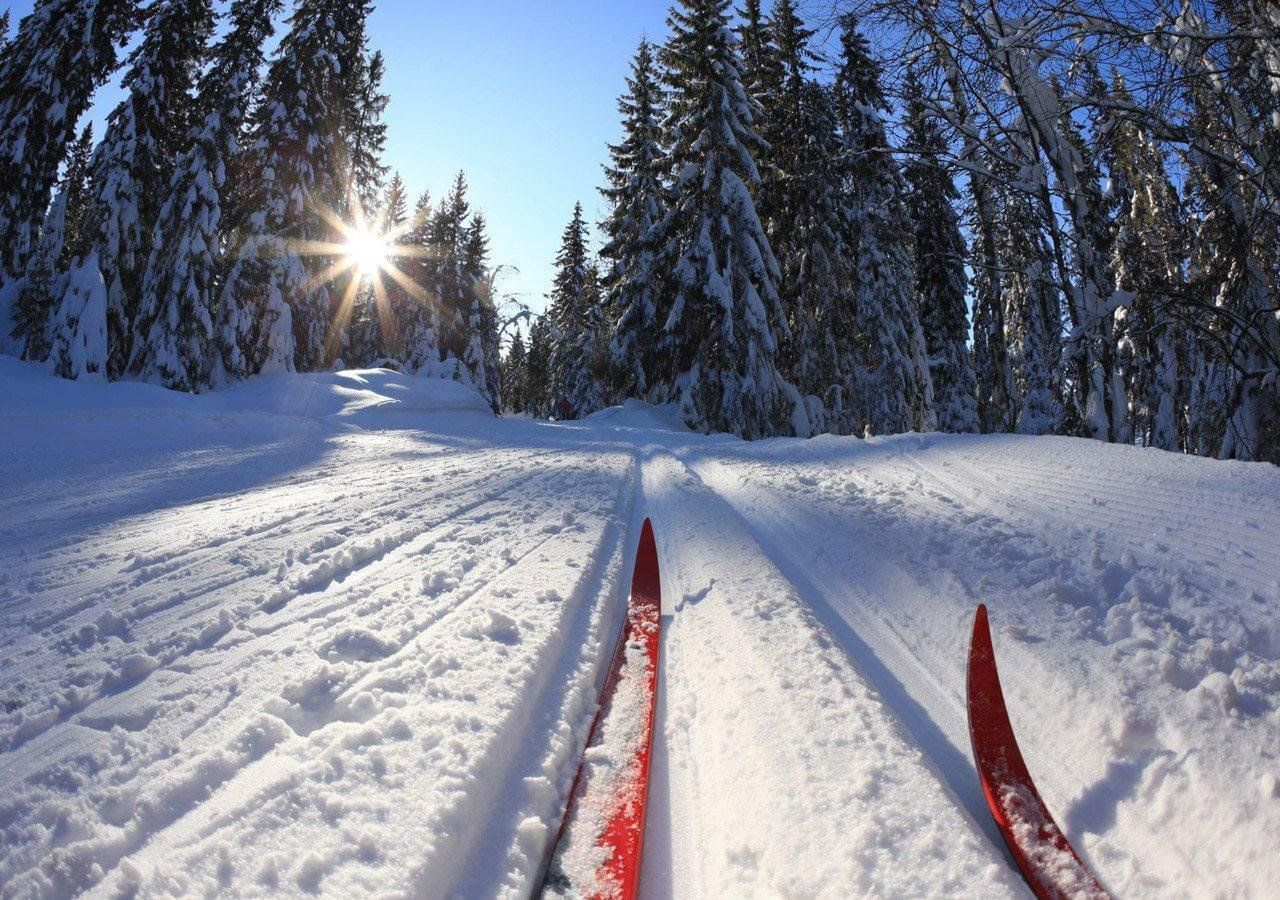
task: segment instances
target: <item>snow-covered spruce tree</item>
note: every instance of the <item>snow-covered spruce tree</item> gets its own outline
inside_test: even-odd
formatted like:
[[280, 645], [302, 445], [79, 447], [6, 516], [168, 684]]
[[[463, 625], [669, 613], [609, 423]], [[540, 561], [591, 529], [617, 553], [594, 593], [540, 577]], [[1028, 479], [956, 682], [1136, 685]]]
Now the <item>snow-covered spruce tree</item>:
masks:
[[83, 244], [72, 249], [82, 261], [95, 256], [107, 291], [109, 378], [123, 377], [136, 347], [146, 336], [137, 332], [140, 295], [159, 212], [174, 178], [176, 162], [191, 127], [192, 93], [214, 24], [211, 0], [161, 0], [151, 8], [143, 40], [134, 53], [122, 86], [128, 95], [110, 114], [104, 136], [94, 156], [91, 175], [92, 185]]
[[394, 279], [394, 287], [389, 295], [389, 300], [400, 335], [400, 348], [397, 355], [407, 371], [435, 373], [441, 363], [442, 327], [438, 296], [432, 291], [435, 250], [431, 242], [434, 218], [430, 196], [424, 192], [417, 202], [413, 216], [400, 242], [407, 248], [405, 257], [396, 264], [405, 277]]
[[995, 219], [995, 250], [1000, 268], [1000, 296], [1003, 303], [1004, 340], [1010, 372], [1011, 431], [1037, 435], [1057, 433], [1063, 421], [1061, 394], [1061, 314], [1060, 293], [1053, 279], [1053, 255], [1048, 243], [1042, 208], [1022, 187], [1034, 181], [1029, 173], [1032, 163], [1026, 161], [1020, 173], [1010, 162], [1019, 159], [1028, 160], [1026, 145], [1011, 139], [997, 146], [998, 159], [991, 165], [997, 186], [992, 196]]
[[551, 377], [551, 360], [555, 342], [547, 316], [536, 318], [531, 327], [525, 382], [525, 393], [527, 409], [534, 416], [548, 418], [552, 414]]
[[223, 214], [226, 198], [238, 191], [233, 181], [241, 155], [241, 137], [263, 60], [263, 45], [272, 32], [272, 20], [283, 5], [282, 0], [238, 0], [229, 9], [227, 34], [212, 51], [209, 66], [200, 82], [195, 109], [197, 121], [189, 137], [189, 148], [181, 155], [152, 232], [151, 250], [144, 276], [138, 314], [140, 342], [135, 346], [131, 369], [146, 380], [184, 391], [202, 391], [225, 379], [217, 328], [224, 317], [220, 309], [220, 277], [223, 266]]
[[959, 195], [950, 172], [941, 163], [948, 147], [939, 122], [927, 108], [923, 86], [914, 70], [910, 71], [905, 85], [907, 149], [911, 157], [904, 174], [909, 188], [906, 201], [914, 233], [914, 259], [921, 323], [925, 333], [934, 391], [934, 408], [939, 430], [955, 433], [971, 433], [979, 430], [976, 402], [976, 384], [969, 348], [969, 327], [967, 301], [966, 246], [955, 207]]
[[584, 344], [599, 335], [600, 321], [599, 310], [589, 308], [598, 304], [598, 294], [588, 293], [591, 277], [587, 248], [587, 228], [580, 202], [575, 205], [572, 217], [565, 229], [556, 262], [557, 270], [549, 300], [548, 316], [554, 339], [554, 346], [551, 358], [551, 394], [556, 417], [573, 419], [596, 411], [601, 406], [593, 406], [602, 393], [601, 386], [592, 382], [597, 379], [591, 360], [584, 355]]
[[57, 196], [43, 223], [35, 250], [28, 259], [25, 277], [20, 281], [12, 313], [12, 349], [15, 354], [32, 361], [43, 362], [48, 358], [51, 319], [66, 287], [65, 274], [72, 264], [69, 248], [81, 245], [86, 204], [90, 187], [89, 174], [94, 144], [92, 123], [88, 123], [71, 147]]
[[578, 380], [569, 402], [580, 416], [603, 409], [612, 402], [607, 388], [610, 366], [608, 318], [599, 265], [593, 260], [588, 266], [582, 297], [582, 317], [577, 340], [578, 354], [587, 376]]
[[770, 40], [768, 18], [764, 12], [761, 0], [745, 0], [737, 12], [740, 22], [737, 31], [742, 62], [743, 82], [750, 94], [758, 98], [761, 92], [776, 86], [779, 79], [777, 63]]
[[[1133, 296], [1121, 319], [1120, 365], [1130, 399], [1133, 431], [1142, 444], [1172, 451], [1183, 449], [1192, 357], [1188, 332], [1176, 311], [1177, 296], [1184, 288], [1185, 244], [1183, 211], [1177, 192], [1167, 174], [1163, 153], [1147, 129], [1124, 114], [1106, 113], [1098, 135], [1102, 159], [1109, 173], [1110, 193], [1117, 205], [1114, 223], [1113, 264], [1119, 289]], [[1110, 91], [1117, 110], [1133, 104], [1122, 79], [1118, 75]]]
[[65, 183], [60, 188], [44, 221], [33, 252], [28, 256], [24, 277], [10, 284], [17, 294], [10, 315], [13, 326], [11, 335], [0, 335], [0, 349], [11, 350], [13, 354], [29, 359], [43, 361], [48, 358], [50, 347], [50, 316], [56, 298], [60, 301], [66, 290], [65, 272], [59, 264], [65, 245], [65, 225], [68, 202], [68, 188]]
[[139, 20], [136, 0], [38, 0], [0, 56], [0, 284], [23, 273], [34, 240], [48, 208], [68, 144], [74, 139], [77, 123], [89, 105], [94, 90], [116, 70], [119, 50]]
[[604, 285], [609, 322], [612, 331], [609, 388], [614, 397], [646, 397], [650, 384], [649, 374], [658, 367], [663, 322], [669, 311], [661, 269], [655, 265], [654, 229], [665, 213], [667, 196], [664, 183], [666, 163], [660, 131], [665, 99], [658, 81], [652, 45], [643, 40], [637, 51], [627, 83], [628, 91], [617, 103], [622, 116], [624, 136], [621, 143], [610, 147], [610, 163], [606, 168], [607, 183], [602, 192], [612, 211], [603, 224], [606, 242], [600, 253], [605, 262]]
[[470, 341], [469, 315], [470, 301], [467, 291], [467, 278], [464, 269], [464, 254], [471, 214], [467, 183], [464, 173], [459, 172], [449, 193], [442, 200], [432, 219], [429, 236], [429, 253], [425, 287], [438, 304], [440, 323], [441, 352], [438, 373], [445, 377], [462, 378], [462, 362]]
[[465, 312], [467, 341], [461, 360], [467, 379], [489, 402], [496, 414], [502, 409], [501, 385], [501, 365], [496, 307], [492, 297], [492, 279], [488, 261], [489, 249], [485, 220], [482, 213], [476, 213], [469, 224], [461, 254], [464, 296], [468, 305]]
[[253, 114], [243, 182], [246, 186], [244, 235], [222, 291], [228, 319], [221, 329], [229, 376], [239, 379], [260, 373], [323, 368], [335, 310], [334, 286], [323, 276], [335, 266], [332, 255], [312, 251], [339, 243], [342, 231], [334, 223], [348, 201], [347, 170], [352, 73], [364, 66], [364, 23], [370, 9], [369, 0], [300, 0], [264, 81], [264, 91]]
[[779, 290], [789, 326], [779, 354], [782, 366], [805, 397], [812, 430], [846, 434], [860, 430], [856, 407], [846, 395], [846, 373], [855, 367], [857, 324], [850, 290], [854, 250], [853, 207], [847, 194], [849, 161], [840, 136], [831, 92], [810, 78], [816, 57], [809, 48], [813, 31], [803, 25], [791, 0], [778, 0], [767, 28], [765, 57], [770, 63], [758, 80], [758, 96], [763, 108], [761, 132], [769, 146], [762, 153], [762, 181], [756, 203], [780, 266]]
[[55, 311], [50, 328], [51, 342], [49, 362], [55, 374], [63, 378], [80, 379], [90, 378], [102, 380], [107, 379], [109, 359], [107, 293], [96, 251], [91, 251], [85, 259], [77, 258], [65, 279], [65, 292]]
[[668, 346], [663, 370], [650, 373], [652, 397], [679, 402], [687, 425], [706, 432], [725, 431], [747, 438], [810, 433], [802, 398], [777, 367], [777, 332], [786, 328], [777, 288], [780, 272], [757, 213], [750, 189], [760, 181], [753, 155], [763, 144], [754, 127], [760, 109], [743, 88], [741, 60], [729, 21], [729, 0], [685, 0], [669, 15], [670, 39], [660, 54], [671, 103], [665, 128], [675, 180], [671, 207], [656, 231], [664, 259], [672, 261], [672, 308], [664, 324]]
[[502, 367], [502, 395], [505, 409], [510, 412], [520, 414], [528, 411], [528, 405], [526, 388], [527, 374], [527, 351], [522, 332], [518, 325]]
[[837, 106], [847, 153], [851, 155], [849, 193], [855, 205], [856, 250], [853, 291], [863, 353], [858, 372], [849, 383], [850, 394], [859, 397], [866, 428], [877, 434], [932, 430], [937, 426], [925, 339], [920, 322], [912, 260], [912, 233], [903, 198], [907, 188], [889, 151], [882, 113], [888, 108], [880, 82], [880, 69], [853, 16], [843, 17], [839, 61], [835, 83]]

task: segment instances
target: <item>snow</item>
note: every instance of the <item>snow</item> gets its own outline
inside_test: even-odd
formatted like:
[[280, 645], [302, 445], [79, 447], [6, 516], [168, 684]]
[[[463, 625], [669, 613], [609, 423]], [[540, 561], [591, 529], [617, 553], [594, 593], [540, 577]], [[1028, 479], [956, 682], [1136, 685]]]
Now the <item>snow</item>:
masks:
[[568, 424], [494, 418], [475, 391], [455, 383], [376, 370], [262, 378], [228, 391], [189, 397], [142, 384], [58, 381], [36, 367], [0, 357], [0, 893], [26, 896], [200, 894], [523, 896], [546, 861], [581, 754], [622, 614], [641, 519], [653, 516], [663, 572], [664, 643], [643, 886], [645, 896], [1026, 896], [984, 807], [968, 749], [963, 668], [974, 608], [987, 602], [1011, 717], [1030, 770], [1063, 831], [1118, 896], [1265, 896], [1280, 879], [1274, 836], [1280, 828], [1280, 470], [1265, 465], [1219, 462], [1085, 440], [1003, 435], [743, 441], [684, 430], [675, 409], [632, 404]]

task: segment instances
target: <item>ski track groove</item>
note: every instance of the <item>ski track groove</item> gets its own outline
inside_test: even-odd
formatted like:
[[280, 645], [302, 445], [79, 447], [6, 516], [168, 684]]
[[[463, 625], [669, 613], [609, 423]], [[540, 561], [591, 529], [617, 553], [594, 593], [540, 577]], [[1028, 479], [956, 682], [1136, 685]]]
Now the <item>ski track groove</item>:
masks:
[[[893, 795], [904, 786], [935, 816], [949, 809], [956, 816], [949, 865], [959, 866], [929, 890], [1020, 895], [1021, 887], [998, 849], [969, 817], [945, 780], [929, 763], [887, 701], [818, 616], [811, 601], [757, 539], [741, 515], [676, 452], [656, 459], [646, 474], [646, 490], [661, 495], [654, 524], [665, 541], [663, 584], [673, 590], [674, 616], [664, 648], [668, 681], [659, 727], [669, 739], [686, 731], [686, 740], [667, 747], [666, 804], [674, 817], [681, 808], [697, 808], [686, 839], [699, 848], [697, 858], [687, 860], [688, 847], [658, 845], [669, 857], [646, 863], [647, 896], [717, 895], [729, 891], [748, 895], [828, 895], [822, 884], [846, 884], [852, 893], [914, 893], [931, 877], [918, 872], [891, 874], [880, 867], [881, 853], [905, 840], [930, 840], [907, 823], [925, 813], [901, 809], [887, 816], [880, 791]], [[733, 820], [768, 821], [764, 812], [748, 805], [730, 815], [724, 808], [724, 765], [737, 746], [749, 755], [730, 769], [750, 787], [746, 797], [767, 796], [789, 808], [778, 815], [796, 817], [807, 803], [820, 802], [827, 817], [843, 807], [861, 820], [848, 834], [816, 831], [811, 840], [830, 842], [826, 873], [789, 871], [782, 858], [794, 834], [761, 844], [748, 834], [723, 833]], [[735, 538], [733, 557], [720, 560], [725, 567], [760, 569], [754, 602], [736, 575], [704, 588], [707, 556], [720, 559], [719, 544], [741, 531], [747, 543]], [[713, 720], [729, 731], [701, 722], [704, 699], [733, 695], [742, 709], [769, 707], [768, 724], [740, 716]], [[720, 530], [707, 547], [684, 548], [694, 526], [675, 516], [689, 497], [698, 497], [703, 522], [716, 521]], [[858, 749], [869, 742], [879, 750], [871, 795], [858, 776]], [[777, 741], [787, 742], [787, 770], [807, 774], [788, 788], [770, 785], [782, 760], [770, 756]], [[776, 620], [778, 643], [764, 639], [757, 620]], [[697, 682], [696, 692], [670, 681], [672, 671]], [[698, 833], [698, 823], [713, 821], [722, 833]], [[798, 625], [798, 641], [780, 639]], [[774, 699], [786, 696], [795, 698], [793, 706]], [[815, 817], [814, 828], [833, 824]], [[851, 765], [844, 774], [840, 759]]]
[[[482, 495], [463, 505], [436, 515], [435, 526], [400, 544], [348, 578], [329, 582], [320, 593], [339, 588], [349, 597], [363, 580], [392, 577], [386, 574], [407, 563], [412, 568], [416, 557], [439, 541], [451, 541], [456, 547], [477, 542], [492, 515], [474, 515], [479, 509], [518, 497], [543, 496], [575, 475], [571, 469], [555, 466], [530, 466], [526, 457], [525, 466], [516, 476], [503, 481], [495, 488], [491, 483]], [[208, 812], [229, 789], [231, 782], [253, 781], [258, 772], [272, 768], [272, 759], [292, 743], [283, 739], [256, 758], [246, 758], [240, 771], [224, 779], [214, 778], [205, 782], [206, 800], [182, 809], [170, 820], [155, 820], [142, 832], [120, 846], [112, 859], [104, 857], [102, 861], [113, 863], [175, 831], [182, 831], [191, 816]], [[393, 667], [397, 657], [411, 653], [415, 645], [434, 629], [464, 614], [470, 600], [491, 583], [498, 571], [461, 593], [451, 589], [446, 602], [427, 614], [417, 630], [403, 639], [400, 651], [371, 668], [349, 692], [379, 680], [379, 671]], [[531, 544], [519, 554], [503, 558], [502, 570], [510, 570], [556, 538], [556, 530], [549, 527], [533, 531]], [[305, 628], [309, 620], [325, 617], [344, 604], [338, 599], [333, 605], [311, 608], [263, 634], [247, 636], [247, 642], [275, 633], [282, 627]], [[215, 719], [224, 705], [199, 721], [183, 737], [188, 740]], [[231, 813], [229, 821], [246, 812], [244, 806]], [[249, 796], [261, 801], [261, 793], [250, 792]], [[492, 472], [482, 480], [492, 482]], [[300, 738], [311, 734], [299, 732]], [[66, 727], [77, 727], [73, 721]], [[530, 490], [539, 485], [543, 490]]]
[[[313, 588], [300, 591], [282, 605], [265, 613], [271, 616], [284, 611], [297, 599], [313, 595], [324, 595], [335, 589], [352, 587], [360, 582], [363, 571], [391, 563], [407, 545], [436, 529], [452, 527], [452, 519], [501, 500], [509, 488], [520, 487], [555, 476], [558, 472], [530, 475], [522, 469], [518, 474], [503, 482], [500, 488], [490, 488], [480, 497], [435, 515], [435, 520], [369, 559], [351, 566], [332, 578], [323, 579]], [[84, 714], [100, 701], [132, 688], [156, 673], [170, 670], [193, 652], [208, 648], [197, 642], [188, 642], [178, 653], [163, 653], [152, 670], [135, 679], [126, 679], [123, 683], [101, 684], [97, 693], [81, 698], [54, 717], [45, 717], [42, 726], [37, 729], [18, 729], [6, 745], [0, 739], [0, 750], [15, 750], [62, 722]], [[297, 620], [286, 617], [275, 617], [268, 626], [256, 628], [251, 619], [242, 623], [246, 629], [261, 637]], [[335, 599], [333, 605], [312, 610], [306, 618], [322, 617], [342, 605], [341, 599]], [[129, 629], [145, 620], [147, 615], [134, 618], [125, 618], [122, 627]], [[212, 582], [211, 590], [239, 583], [240, 578]], [[189, 603], [190, 596], [179, 596], [169, 608]], [[211, 597], [200, 609], [218, 607], [220, 602]], [[162, 650], [154, 642], [141, 650], [154, 657], [148, 650]], [[478, 477], [477, 481], [492, 481], [492, 474]], [[99, 588], [99, 592], [112, 591], [116, 584]], [[131, 640], [126, 642], [126, 650], [136, 650]], [[169, 640], [176, 640], [181, 635], [169, 635]], [[335, 544], [331, 549], [340, 549], [344, 544]], [[207, 593], [201, 589], [195, 596]]]

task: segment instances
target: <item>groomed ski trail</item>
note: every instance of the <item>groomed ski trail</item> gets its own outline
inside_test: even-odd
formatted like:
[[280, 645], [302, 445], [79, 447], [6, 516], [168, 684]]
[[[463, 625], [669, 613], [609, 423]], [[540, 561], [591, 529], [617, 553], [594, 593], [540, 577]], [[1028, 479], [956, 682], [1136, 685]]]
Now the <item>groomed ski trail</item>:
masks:
[[642, 884], [642, 896], [1019, 896], [1023, 889], [999, 850], [971, 820], [871, 685], [860, 675], [796, 591], [724, 503], [675, 457], [659, 450], [644, 462], [645, 503], [660, 535], [664, 588], [671, 598], [666, 638], [650, 838]]

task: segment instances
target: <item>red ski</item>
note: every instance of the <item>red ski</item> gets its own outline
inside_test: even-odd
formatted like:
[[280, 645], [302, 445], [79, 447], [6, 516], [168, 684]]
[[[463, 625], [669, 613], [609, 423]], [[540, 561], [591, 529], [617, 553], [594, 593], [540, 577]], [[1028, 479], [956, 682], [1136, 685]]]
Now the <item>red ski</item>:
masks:
[[641, 866], [653, 731], [655, 721], [660, 643], [661, 592], [655, 538], [650, 520], [645, 520], [638, 550], [627, 616], [577, 774], [543, 891], [596, 898], [628, 900], [636, 896]]
[[996, 664], [986, 608], [983, 604], [977, 611], [972, 636], [967, 683], [970, 736], [981, 785], [994, 820], [1029, 887], [1041, 900], [1075, 898], [1109, 898], [1109, 894], [1068, 842], [1039, 795], [1020, 752], [1008, 714]]

